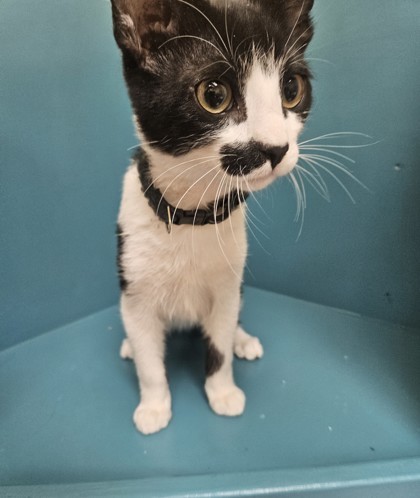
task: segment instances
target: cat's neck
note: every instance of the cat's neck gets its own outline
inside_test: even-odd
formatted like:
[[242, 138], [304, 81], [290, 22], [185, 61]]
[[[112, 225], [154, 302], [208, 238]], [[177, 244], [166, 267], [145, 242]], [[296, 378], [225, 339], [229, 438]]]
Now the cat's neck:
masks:
[[167, 202], [175, 207], [185, 210], [203, 209], [221, 199], [237, 189], [236, 181], [223, 172], [220, 167], [220, 158], [215, 156], [210, 150], [206, 152], [206, 147], [202, 147], [198, 150], [194, 150], [179, 157], [164, 153], [146, 144], [142, 146], [148, 157], [149, 166], [149, 173], [154, 187], [158, 189]]

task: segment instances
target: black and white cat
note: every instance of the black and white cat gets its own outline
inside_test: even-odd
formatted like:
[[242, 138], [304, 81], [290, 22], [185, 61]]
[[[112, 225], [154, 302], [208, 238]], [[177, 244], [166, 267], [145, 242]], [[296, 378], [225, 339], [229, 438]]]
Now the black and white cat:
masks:
[[134, 414], [134, 421], [139, 431], [148, 435], [166, 427], [171, 418], [171, 398], [164, 366], [165, 336], [169, 329], [200, 325], [207, 343], [206, 378], [205, 389], [210, 405], [218, 415], [239, 416], [245, 408], [245, 394], [235, 384], [232, 371], [233, 354], [251, 360], [262, 357], [263, 349], [258, 339], [247, 334], [238, 324], [241, 282], [247, 251], [244, 202], [248, 192], [259, 190], [292, 171], [298, 160], [298, 139], [311, 105], [310, 74], [303, 55], [313, 33], [310, 16], [313, 0], [112, 0], [115, 39], [122, 52], [124, 73], [134, 113], [134, 119], [142, 147], [125, 176], [118, 226], [122, 316], [127, 336], [122, 345], [121, 356], [134, 359], [140, 383], [141, 401]]

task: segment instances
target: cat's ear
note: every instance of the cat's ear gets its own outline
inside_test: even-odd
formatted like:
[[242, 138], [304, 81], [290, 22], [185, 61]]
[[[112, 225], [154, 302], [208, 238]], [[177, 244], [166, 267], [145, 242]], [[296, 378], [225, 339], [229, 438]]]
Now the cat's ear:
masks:
[[292, 44], [288, 46], [293, 46], [295, 51], [294, 53], [298, 55], [304, 52], [312, 38], [313, 34], [313, 28], [311, 16], [311, 11], [314, 4], [314, 0], [284, 0], [284, 7], [286, 10], [287, 29], [290, 30], [290, 40]]
[[172, 2], [171, 0], [111, 0], [114, 31], [114, 35], [119, 48], [124, 52], [128, 52], [140, 59], [145, 59], [150, 51], [157, 49], [167, 36], [173, 33], [174, 28]]
[[295, 19], [303, 18], [307, 17], [312, 9], [314, 4], [314, 0], [286, 0], [285, 3], [287, 8], [292, 15]]
[[289, 23], [297, 34], [304, 40], [308, 42], [312, 36], [312, 25], [310, 13], [314, 4], [314, 0], [285, 0], [286, 9], [288, 14]]
[[307, 17], [312, 9], [314, 4], [314, 0], [254, 0], [254, 2], [259, 3], [261, 7], [270, 9], [274, 12], [284, 12], [284, 9], [293, 17], [297, 18], [302, 17]]

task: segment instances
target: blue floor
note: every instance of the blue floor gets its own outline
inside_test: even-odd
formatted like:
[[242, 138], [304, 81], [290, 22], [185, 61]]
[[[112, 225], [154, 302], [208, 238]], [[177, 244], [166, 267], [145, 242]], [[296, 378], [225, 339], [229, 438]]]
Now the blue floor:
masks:
[[0, 485], [69, 484], [134, 480], [141, 495], [146, 497], [149, 484], [181, 477], [186, 482], [194, 483], [194, 476], [220, 476], [279, 472], [311, 481], [310, 469], [346, 469], [380, 469], [390, 465], [389, 471], [405, 481], [420, 479], [420, 330], [414, 330], [247, 287], [242, 322], [248, 331], [260, 337], [265, 347], [265, 358], [254, 363], [235, 360], [236, 381], [247, 394], [246, 414], [236, 419], [221, 418], [211, 413], [204, 395], [203, 347], [199, 338], [184, 334], [173, 336], [168, 343], [168, 370], [173, 399], [173, 419], [168, 428], [157, 435], [145, 437], [135, 431], [131, 416], [138, 402], [138, 390], [133, 365], [120, 359], [118, 353], [123, 333], [117, 307], [113, 307], [0, 353]]

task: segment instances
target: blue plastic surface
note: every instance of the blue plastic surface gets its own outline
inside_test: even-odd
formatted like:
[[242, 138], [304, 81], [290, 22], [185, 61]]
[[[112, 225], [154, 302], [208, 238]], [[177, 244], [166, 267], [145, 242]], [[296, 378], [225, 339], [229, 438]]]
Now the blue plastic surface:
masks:
[[[136, 140], [133, 135], [128, 101], [112, 32], [109, 0], [0, 0], [0, 496], [52, 498], [64, 496], [131, 497], [199, 497], [262, 496], [340, 498], [418, 498], [420, 494], [420, 228], [419, 107], [418, 93], [420, 40], [419, 32], [420, 4], [417, 0], [324, 0], [315, 2], [316, 35], [309, 54], [316, 77], [314, 113], [303, 139], [338, 131], [364, 132], [382, 143], [363, 149], [336, 149], [356, 159], [354, 174], [372, 190], [371, 194], [348, 181], [344, 182], [358, 202], [354, 206], [331, 178], [331, 205], [308, 188], [308, 207], [301, 237], [296, 243], [300, 225], [294, 223], [295, 197], [287, 182], [281, 182], [257, 197], [267, 216], [253, 199], [249, 200], [254, 221], [267, 236], [250, 237], [248, 284], [303, 298], [306, 302], [248, 288], [242, 320], [250, 331], [262, 337], [266, 350], [265, 359], [252, 365], [238, 360], [235, 365], [238, 382], [248, 395], [247, 411], [241, 419], [227, 420], [212, 414], [203, 395], [203, 351], [198, 338], [173, 337], [168, 361], [174, 401], [174, 418], [168, 430], [147, 439], [136, 432], [130, 418], [139, 398], [133, 366], [117, 358], [122, 329], [115, 303], [117, 299], [114, 228], [120, 194], [121, 178]], [[312, 304], [308, 301], [349, 309], [371, 318]], [[367, 143], [355, 137], [345, 144]]]
[[[173, 419], [168, 429], [148, 438], [137, 433], [130, 417], [138, 402], [138, 391], [133, 365], [118, 358], [119, 346], [123, 335], [117, 309], [112, 308], [5, 351], [0, 356], [0, 401], [2, 423], [0, 429], [0, 481], [3, 485], [108, 482], [135, 480], [141, 496], [175, 495], [174, 481], [186, 492], [196, 491], [195, 486], [213, 496], [219, 482], [244, 493], [253, 487], [253, 480], [269, 489], [305, 486], [346, 487], [376, 479], [380, 483], [378, 472], [388, 469], [383, 479], [408, 481], [420, 493], [420, 336], [417, 331], [254, 289], [246, 289], [243, 322], [246, 328], [260, 337], [265, 345], [265, 357], [257, 362], [235, 361], [236, 380], [248, 395], [245, 415], [236, 419], [217, 417], [208, 406], [203, 392], [204, 360], [201, 340], [185, 335], [173, 336], [168, 353], [169, 376], [173, 399]], [[357, 464], [347, 475], [350, 483], [340, 482], [347, 466]], [[238, 475], [249, 473], [252, 477], [237, 480]]]

